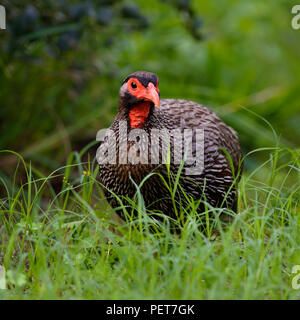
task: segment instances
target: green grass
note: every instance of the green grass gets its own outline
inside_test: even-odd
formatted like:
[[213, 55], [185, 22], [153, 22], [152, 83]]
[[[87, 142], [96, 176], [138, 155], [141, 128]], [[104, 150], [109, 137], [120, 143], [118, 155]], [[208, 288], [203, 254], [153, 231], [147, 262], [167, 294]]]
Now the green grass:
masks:
[[[299, 150], [273, 148], [268, 150], [257, 150], [247, 156], [245, 161], [259, 152], [269, 156], [263, 164], [250, 173], [245, 173], [240, 184], [238, 215], [227, 212], [234, 217], [230, 223], [224, 224], [219, 217], [221, 209], [209, 208], [202, 216], [210, 215], [213, 219], [196, 219], [195, 206], [191, 205], [184, 225], [180, 226], [181, 234], [172, 232], [170, 225], [177, 223], [167, 218], [161, 222], [154, 218], [150, 218], [143, 205], [142, 199], [139, 195], [129, 208], [122, 208], [127, 212], [126, 221], [121, 221], [103, 199], [96, 177], [99, 171], [95, 163], [81, 163], [81, 153], [71, 153], [66, 165], [46, 177], [25, 162], [21, 157], [14, 176], [1, 180], [7, 191], [0, 204], [0, 262], [6, 268], [7, 290], [0, 290], [0, 297], [4, 299], [153, 299], [300, 299], [300, 290], [292, 289], [292, 267], [300, 264], [299, 201], [300, 177]], [[64, 183], [60, 192], [55, 192], [49, 183], [58, 176], [64, 176]], [[18, 185], [16, 180], [20, 171], [25, 172], [27, 179]], [[138, 211], [138, 219], [132, 220], [131, 214], [133, 207]]]

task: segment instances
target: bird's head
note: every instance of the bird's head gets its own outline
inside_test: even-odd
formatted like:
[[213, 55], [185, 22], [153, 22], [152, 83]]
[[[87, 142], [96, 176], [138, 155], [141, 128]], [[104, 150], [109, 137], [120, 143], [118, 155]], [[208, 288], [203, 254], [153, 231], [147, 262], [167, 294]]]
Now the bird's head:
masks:
[[158, 87], [158, 78], [155, 74], [148, 72], [142, 71], [138, 71], [131, 74], [124, 80], [119, 92], [120, 100], [120, 107], [125, 110], [129, 117], [131, 128], [137, 128], [142, 127], [145, 123], [151, 109], [151, 108], [160, 106], [160, 95]]

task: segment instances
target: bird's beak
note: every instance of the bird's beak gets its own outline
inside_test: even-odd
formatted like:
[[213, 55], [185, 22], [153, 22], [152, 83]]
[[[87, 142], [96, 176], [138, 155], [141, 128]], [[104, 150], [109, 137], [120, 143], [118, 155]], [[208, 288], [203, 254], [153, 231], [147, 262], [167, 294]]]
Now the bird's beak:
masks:
[[147, 87], [144, 96], [143, 94], [143, 98], [147, 101], [150, 101], [154, 103], [155, 107], [159, 107], [160, 105], [160, 99], [158, 90], [154, 85], [152, 82], [150, 82]]

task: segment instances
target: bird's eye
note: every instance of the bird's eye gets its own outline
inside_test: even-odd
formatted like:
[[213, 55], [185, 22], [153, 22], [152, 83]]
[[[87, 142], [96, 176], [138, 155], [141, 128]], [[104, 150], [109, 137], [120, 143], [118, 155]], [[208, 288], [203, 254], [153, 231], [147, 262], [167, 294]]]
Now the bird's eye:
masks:
[[137, 84], [134, 82], [132, 82], [131, 85], [132, 89], [136, 89], [137, 88]]

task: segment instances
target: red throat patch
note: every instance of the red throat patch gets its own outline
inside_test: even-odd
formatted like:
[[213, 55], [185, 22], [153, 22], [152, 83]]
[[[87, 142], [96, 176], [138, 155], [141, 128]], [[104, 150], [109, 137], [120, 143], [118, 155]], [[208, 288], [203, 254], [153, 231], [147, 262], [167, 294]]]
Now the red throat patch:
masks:
[[145, 123], [149, 113], [151, 103], [149, 102], [144, 102], [135, 106], [129, 111], [129, 115], [130, 123], [131, 128], [138, 128], [142, 127]]

